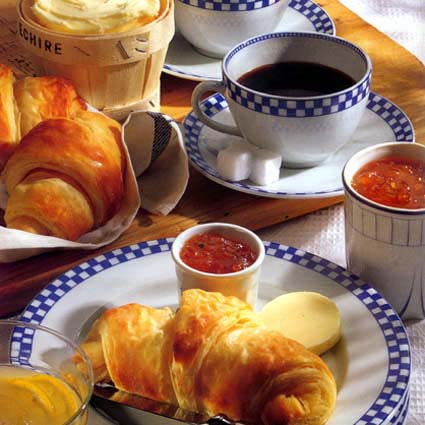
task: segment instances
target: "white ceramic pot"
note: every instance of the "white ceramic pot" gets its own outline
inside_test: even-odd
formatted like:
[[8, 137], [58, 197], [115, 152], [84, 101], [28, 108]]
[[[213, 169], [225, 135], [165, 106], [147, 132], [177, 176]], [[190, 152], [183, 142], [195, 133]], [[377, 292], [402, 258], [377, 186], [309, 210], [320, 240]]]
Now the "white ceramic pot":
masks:
[[[192, 227], [179, 234], [172, 246], [172, 257], [175, 263], [177, 276], [180, 289], [179, 294], [184, 290], [196, 288], [212, 292], [220, 292], [227, 296], [235, 296], [250, 304], [254, 307], [257, 299], [259, 281], [261, 266], [264, 260], [265, 254], [264, 246], [261, 240], [256, 234], [249, 230], [240, 226], [224, 223], [209, 223]], [[234, 240], [248, 244], [256, 255], [256, 261], [248, 267], [242, 270], [233, 273], [217, 274], [200, 271], [189, 266], [181, 259], [180, 252], [185, 242], [196, 234], [212, 232]]]
[[[288, 32], [267, 34], [247, 40], [233, 48], [223, 59], [223, 80], [219, 82], [209, 81], [200, 83], [193, 92], [192, 105], [200, 120], [209, 127], [219, 131], [244, 137], [250, 143], [275, 152], [282, 156], [283, 166], [294, 168], [310, 167], [319, 164], [345, 144], [353, 134], [359, 123], [368, 102], [372, 72], [371, 60], [360, 48], [341, 38], [329, 35], [306, 32], [286, 33]], [[299, 97], [279, 96], [255, 91], [239, 83], [238, 79], [247, 72], [262, 66], [281, 62], [310, 62], [330, 67], [343, 72], [352, 78], [355, 82], [352, 86], [339, 92], [319, 96]], [[206, 91], [215, 91], [224, 94], [237, 127], [225, 125], [213, 120], [203, 113], [200, 107], [200, 100]]]
[[385, 157], [400, 156], [425, 161], [425, 146], [414, 143], [401, 142], [380, 144], [365, 149], [355, 154], [347, 163], [343, 171], [343, 181], [345, 192], [345, 225], [347, 268], [373, 286], [386, 298], [403, 319], [425, 319], [425, 209], [406, 209], [389, 207], [369, 200], [355, 191], [351, 184], [354, 174], [366, 163]]
[[213, 57], [221, 58], [233, 47], [245, 39], [272, 31], [279, 24], [290, 0], [259, 0], [255, 1], [241, 0], [234, 1], [194, 0], [175, 0], [175, 13], [176, 25], [184, 37], [202, 54]]

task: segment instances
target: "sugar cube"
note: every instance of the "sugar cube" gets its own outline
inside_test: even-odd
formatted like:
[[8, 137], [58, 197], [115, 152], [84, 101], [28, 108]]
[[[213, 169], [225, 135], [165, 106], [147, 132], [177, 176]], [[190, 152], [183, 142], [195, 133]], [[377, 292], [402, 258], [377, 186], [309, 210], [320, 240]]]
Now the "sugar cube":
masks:
[[280, 176], [280, 170], [282, 159], [281, 155], [265, 149], [259, 149], [254, 152], [251, 164], [251, 172], [248, 178], [254, 183], [261, 186], [268, 185], [274, 182], [279, 180]]
[[219, 152], [217, 158], [217, 169], [219, 173], [224, 179], [232, 181], [240, 181], [248, 178], [251, 172], [251, 165], [253, 156], [252, 152], [252, 148], [247, 142], [236, 142], [227, 148]]

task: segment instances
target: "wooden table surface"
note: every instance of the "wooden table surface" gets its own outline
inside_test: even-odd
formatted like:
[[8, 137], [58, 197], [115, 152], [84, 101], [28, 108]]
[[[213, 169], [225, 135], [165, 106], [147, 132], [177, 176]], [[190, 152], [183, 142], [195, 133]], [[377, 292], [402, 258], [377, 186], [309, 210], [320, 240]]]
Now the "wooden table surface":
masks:
[[[234, 223], [256, 230], [341, 202], [343, 198], [339, 197], [319, 199], [281, 200], [257, 197], [227, 189], [208, 180], [192, 168], [187, 191], [173, 212], [165, 217], [153, 215], [141, 210], [128, 230], [116, 242], [96, 251], [61, 251], [50, 253], [13, 263], [0, 265], [0, 318], [15, 313], [22, 309], [41, 288], [56, 276], [79, 263], [103, 252], [137, 242], [164, 237], [175, 236], [182, 230], [198, 223], [213, 221], [222, 221]], [[322, 0], [318, 2], [330, 14], [336, 25], [337, 35], [359, 45], [371, 56], [374, 68], [372, 86], [372, 90], [388, 98], [402, 108], [413, 122], [417, 141], [425, 144], [425, 68], [415, 57], [346, 8], [336, 0]], [[190, 103], [191, 92], [197, 83], [162, 74], [162, 112], [180, 120], [191, 110]]]

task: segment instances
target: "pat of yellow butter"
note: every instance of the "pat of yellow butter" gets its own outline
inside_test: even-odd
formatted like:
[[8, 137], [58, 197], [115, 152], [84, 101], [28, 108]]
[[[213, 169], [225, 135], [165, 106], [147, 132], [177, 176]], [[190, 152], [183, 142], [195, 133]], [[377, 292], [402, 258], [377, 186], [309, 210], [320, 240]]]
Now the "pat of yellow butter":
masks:
[[319, 355], [333, 347], [339, 340], [341, 336], [341, 322], [339, 310], [334, 302], [330, 299], [318, 293], [312, 292], [292, 292], [278, 297], [266, 304], [260, 313], [260, 317], [268, 327], [281, 333], [288, 338], [294, 339], [302, 344], [311, 351]]

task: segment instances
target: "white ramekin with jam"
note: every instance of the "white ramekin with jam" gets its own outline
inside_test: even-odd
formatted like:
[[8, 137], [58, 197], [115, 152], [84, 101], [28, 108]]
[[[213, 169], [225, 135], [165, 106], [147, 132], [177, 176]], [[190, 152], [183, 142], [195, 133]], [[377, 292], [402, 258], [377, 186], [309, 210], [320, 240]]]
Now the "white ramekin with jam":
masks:
[[195, 226], [184, 231], [175, 240], [172, 247], [172, 256], [175, 262], [177, 275], [180, 291], [193, 288], [198, 288], [208, 291], [220, 292], [227, 296], [236, 296], [255, 307], [257, 296], [261, 265], [264, 259], [265, 253], [264, 245], [258, 236], [248, 229], [235, 225], [224, 223], [209, 223]]

